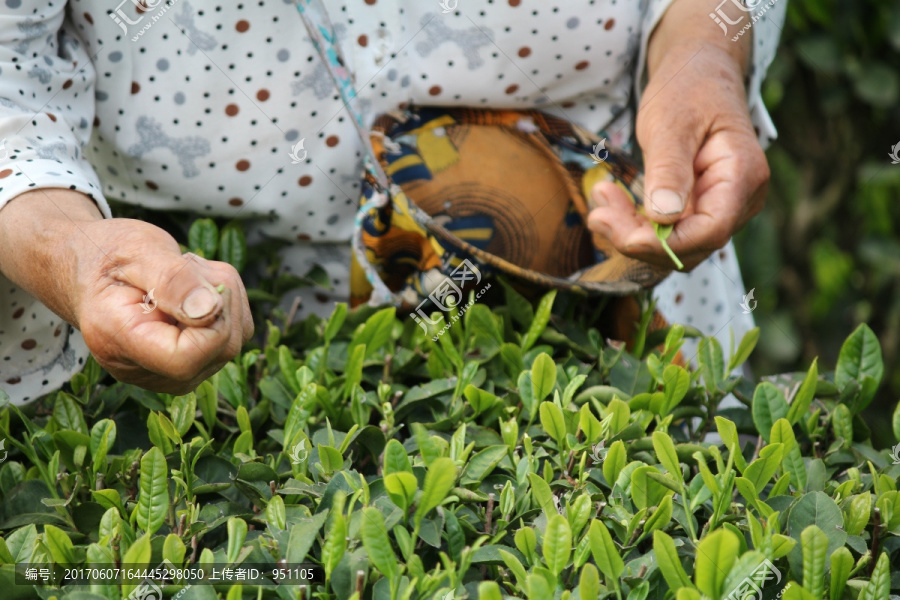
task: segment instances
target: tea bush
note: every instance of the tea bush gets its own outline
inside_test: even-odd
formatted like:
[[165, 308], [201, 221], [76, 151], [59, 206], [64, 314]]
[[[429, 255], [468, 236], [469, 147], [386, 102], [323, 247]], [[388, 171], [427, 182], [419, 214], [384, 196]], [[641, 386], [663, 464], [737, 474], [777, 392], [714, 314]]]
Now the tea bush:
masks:
[[[66, 388], [24, 412], [8, 403], [0, 410], [0, 433], [8, 453], [0, 471], [0, 585], [3, 598], [156, 599], [156, 590], [183, 600], [223, 598], [418, 599], [726, 599], [759, 584], [764, 598], [884, 600], [900, 589], [900, 457], [873, 448], [860, 413], [871, 400], [884, 375], [878, 339], [863, 325], [845, 341], [834, 374], [820, 375], [816, 362], [806, 372], [767, 379], [757, 384], [730, 374], [748, 358], [760, 334], [755, 329], [726, 354], [714, 338], [701, 339], [695, 371], [685, 369], [680, 349], [687, 332], [680, 325], [647, 335], [646, 317], [629, 353], [580, 321], [553, 314], [554, 292], [534, 305], [505, 285], [505, 302], [492, 308], [477, 302], [436, 342], [410, 318], [398, 319], [394, 309], [336, 307], [328, 321], [314, 317], [289, 328], [266, 323], [264, 346], [248, 350], [189, 395], [172, 397], [109, 381], [93, 360]], [[317, 579], [308, 585], [190, 585], [146, 573], [55, 588], [15, 581], [27, 566], [183, 568], [249, 564], [277, 566], [280, 561], [312, 567]], [[740, 400], [740, 408], [717, 409], [728, 393]], [[893, 432], [900, 438], [900, 409], [893, 414]]]

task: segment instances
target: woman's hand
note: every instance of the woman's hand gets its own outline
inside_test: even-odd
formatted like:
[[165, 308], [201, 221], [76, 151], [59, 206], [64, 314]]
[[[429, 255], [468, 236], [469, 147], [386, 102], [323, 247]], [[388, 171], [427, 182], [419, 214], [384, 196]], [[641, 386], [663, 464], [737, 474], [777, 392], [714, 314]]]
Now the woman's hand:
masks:
[[[189, 392], [238, 354], [242, 345], [253, 335], [253, 324], [246, 293], [238, 272], [227, 263], [208, 261], [192, 254], [182, 254], [175, 240], [161, 229], [140, 221], [125, 219], [103, 220], [93, 201], [78, 193], [65, 190], [37, 190], [16, 198], [0, 211], [0, 270], [82, 332], [88, 347], [98, 362], [117, 379], [155, 391], [177, 394]], [[154, 301], [146, 297], [152, 289]]]
[[[689, 270], [727, 243], [733, 234], [763, 208], [770, 171], [749, 117], [743, 74], [752, 35], [743, 36], [738, 42], [710, 41], [722, 31], [709, 19], [704, 8], [691, 18], [694, 0], [675, 1], [651, 41], [648, 63], [650, 77], [637, 113], [636, 134], [645, 158], [645, 216], [637, 213], [627, 196], [612, 183], [599, 183], [592, 192], [598, 208], [589, 215], [589, 226], [609, 238], [622, 253], [655, 264], [672, 267], [672, 262], [661, 247], [650, 221], [675, 226], [667, 242]], [[705, 40], [702, 32], [685, 41], [683, 31], [711, 28], [710, 38]]]

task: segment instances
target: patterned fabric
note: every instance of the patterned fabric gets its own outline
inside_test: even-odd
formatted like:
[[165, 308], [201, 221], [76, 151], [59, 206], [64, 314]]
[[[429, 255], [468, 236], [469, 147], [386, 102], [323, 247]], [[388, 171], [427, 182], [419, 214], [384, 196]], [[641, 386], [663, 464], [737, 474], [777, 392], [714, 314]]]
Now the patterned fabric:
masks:
[[[201, 3], [197, 0], [113, 0], [4, 0], [0, 25], [0, 206], [31, 188], [69, 188], [91, 196], [109, 217], [107, 198], [152, 209], [243, 219], [250, 239], [276, 238], [293, 242], [283, 253], [284, 268], [302, 276], [313, 264], [325, 267], [334, 290], [305, 291], [301, 314], [331, 312], [334, 301], [349, 298], [351, 239], [359, 196], [363, 149], [347, 112], [291, 1]], [[359, 93], [352, 103], [370, 126], [376, 116], [403, 104], [542, 110], [595, 132], [608, 131], [610, 145], [629, 149], [634, 122], [633, 104], [643, 89], [647, 41], [672, 0], [570, 0], [554, 3], [531, 0], [460, 1], [456, 11], [444, 14], [436, 0], [326, 0], [336, 34]], [[55, 336], [60, 319], [0, 274], [0, 386], [18, 403], [59, 388], [84, 362], [87, 352], [79, 333], [64, 325]], [[671, 321], [690, 322], [727, 343], [730, 327], [738, 338], [753, 322], [737, 308], [744, 289], [732, 250], [728, 247], [688, 275], [674, 273], [655, 289], [662, 312]], [[764, 146], [776, 135], [758, 91], [777, 44], [787, 1], [780, 1], [753, 25], [753, 68], [748, 81], [748, 106]], [[295, 164], [289, 150], [303, 139], [308, 156]]]

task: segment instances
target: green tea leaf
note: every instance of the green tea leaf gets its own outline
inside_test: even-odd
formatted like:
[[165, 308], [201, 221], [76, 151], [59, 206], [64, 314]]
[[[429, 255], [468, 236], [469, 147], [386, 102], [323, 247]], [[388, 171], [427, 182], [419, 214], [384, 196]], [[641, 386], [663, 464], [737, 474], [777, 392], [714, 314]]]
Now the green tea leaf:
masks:
[[400, 471], [385, 475], [384, 480], [384, 484], [390, 498], [398, 507], [405, 511], [411, 506], [417, 490], [417, 482], [416, 478], [412, 473], [404, 471]]
[[231, 222], [224, 227], [221, 232], [219, 244], [219, 260], [231, 264], [238, 272], [242, 271], [246, 263], [247, 253], [247, 246], [243, 226], [240, 222]]
[[683, 476], [678, 457], [676, 452], [674, 443], [669, 435], [656, 430], [652, 436], [652, 444], [658, 460], [675, 479], [682, 484], [684, 483]]
[[699, 342], [697, 359], [704, 382], [706, 388], [711, 394], [715, 392], [725, 376], [725, 367], [722, 349], [720, 344], [716, 338], [712, 337], [705, 337]]
[[533, 498], [546, 514], [549, 517], [559, 513], [554, 502], [552, 492], [547, 482], [538, 475], [530, 472], [528, 476], [531, 486], [532, 494]]
[[659, 503], [659, 505], [646, 520], [644, 527], [644, 533], [648, 534], [660, 529], [665, 528], [671, 521], [673, 513], [673, 499], [672, 495], [666, 495]]
[[663, 374], [664, 391], [665, 405], [659, 414], [664, 416], [673, 410], [682, 401], [690, 387], [690, 375], [685, 369], [678, 365], [670, 364], [664, 369]]
[[825, 533], [815, 525], [811, 525], [801, 532], [801, 544], [803, 559], [803, 587], [815, 597], [820, 598], [824, 596], [824, 579], [826, 555], [828, 546], [828, 539]]
[[845, 516], [845, 521], [844, 528], [848, 535], [859, 535], [863, 532], [869, 521], [871, 516], [872, 502], [872, 494], [868, 492], [853, 496], [850, 500], [850, 503]]
[[279, 530], [284, 530], [286, 527], [286, 510], [284, 502], [280, 495], [274, 495], [269, 501], [266, 507], [266, 520], [270, 527]]
[[830, 588], [829, 589], [831, 600], [840, 600], [843, 596], [843, 592], [845, 588], [854, 564], [853, 556], [847, 548], [842, 546], [832, 553], [830, 558], [831, 570]]
[[363, 509], [360, 530], [363, 543], [369, 558], [375, 568], [391, 581], [396, 577], [398, 570], [397, 558], [392, 548], [381, 512], [377, 508], [370, 507]]
[[[303, 519], [291, 526], [290, 531], [287, 550], [285, 556], [288, 563], [297, 564], [304, 562], [316, 539], [317, 534], [324, 524], [327, 518], [329, 511], [325, 510], [307, 518]], [[362, 525], [365, 526], [365, 518]]]
[[751, 463], [746, 469], [744, 473], [744, 477], [753, 484], [757, 491], [763, 490], [771, 478], [781, 465], [784, 453], [784, 448], [782, 444], [773, 443], [764, 447], [759, 454], [759, 458]]
[[362, 344], [366, 345], [365, 358], [369, 358], [373, 356], [386, 344], [390, 341], [393, 327], [396, 315], [396, 307], [388, 307], [377, 312], [368, 318], [365, 324], [353, 337], [348, 347], [348, 351], [352, 351], [357, 345]]
[[541, 353], [535, 359], [532, 367], [531, 374], [534, 401], [540, 402], [545, 399], [553, 390], [556, 383], [556, 367], [551, 357], [545, 353]]
[[847, 339], [842, 346], [835, 371], [834, 379], [835, 385], [842, 390], [849, 382], [860, 380], [864, 374], [873, 378], [877, 384], [881, 381], [884, 369], [880, 344], [877, 337], [867, 324], [861, 324]]
[[618, 580], [624, 571], [625, 567], [620, 554], [605, 525], [600, 520], [592, 520], [588, 534], [592, 555], [599, 569], [604, 575], [607, 586], [618, 585]]
[[580, 600], [599, 600], [600, 586], [599, 577], [597, 569], [593, 564], [588, 563], [582, 568], [578, 586], [578, 592]]
[[218, 246], [219, 230], [214, 220], [207, 218], [197, 219], [192, 223], [188, 233], [188, 246], [191, 251], [206, 259], [211, 260], [215, 259]]
[[898, 402], [893, 414], [892, 423], [892, 427], [895, 438], [900, 443], [900, 402]]
[[549, 322], [550, 317], [553, 304], [556, 296], [557, 290], [554, 289], [547, 293], [541, 300], [535, 312], [534, 317], [529, 328], [522, 341], [521, 345], [523, 352], [529, 350], [537, 341]]
[[163, 545], [163, 559], [168, 561], [177, 566], [183, 566], [184, 560], [186, 553], [186, 546], [179, 536], [171, 532], [165, 539]]
[[653, 224], [655, 232], [663, 248], [676, 266], [678, 270], [683, 270], [684, 265], [670, 247], [667, 242], [667, 240], [673, 231], [674, 227], [672, 224], [664, 225], [654, 222]]
[[384, 451], [383, 470], [385, 475], [398, 472], [407, 472], [412, 473], [412, 468], [410, 464], [406, 450], [400, 442], [395, 439], [391, 439], [387, 444]]
[[814, 359], [799, 389], [792, 399], [787, 418], [791, 425], [795, 424], [806, 414], [815, 395], [818, 377], [817, 359]]
[[333, 311], [326, 324], [323, 334], [324, 341], [329, 344], [338, 333], [343, 325], [346, 319], [348, 311], [348, 307], [346, 303], [337, 303]]
[[657, 530], [653, 532], [653, 547], [661, 574], [662, 574], [670, 589], [676, 590], [680, 588], [693, 586], [687, 574], [682, 565], [675, 546], [674, 542], [671, 537], [662, 531]]
[[498, 584], [494, 581], [482, 581], [478, 586], [478, 600], [502, 600], [501, 592]]
[[165, 457], [158, 447], [154, 447], [145, 454], [140, 462], [140, 479], [138, 501], [135, 511], [135, 518], [139, 527], [149, 535], [155, 533], [163, 524], [168, 507], [169, 500], [168, 485], [168, 468]]
[[627, 461], [625, 446], [621, 440], [616, 440], [610, 447], [603, 462], [602, 470], [605, 478], [610, 487], [614, 486]]
[[737, 349], [730, 359], [727, 368], [727, 372], [731, 372], [736, 368], [743, 364], [749, 357], [756, 346], [760, 336], [760, 327], [755, 327], [746, 333], [739, 344]]
[[544, 429], [550, 436], [555, 441], [560, 445], [560, 450], [564, 450], [564, 445], [566, 434], [566, 427], [564, 417], [561, 409], [552, 402], [545, 401], [540, 404], [540, 417], [541, 423]]
[[44, 526], [43, 540], [49, 551], [54, 562], [58, 564], [71, 566], [76, 564], [75, 553], [73, 543], [67, 534], [53, 525], [48, 524]]
[[665, 495], [672, 492], [649, 476], [651, 473], [660, 474], [653, 466], [644, 466], [636, 469], [632, 472], [630, 493], [635, 506], [639, 509], [647, 508], [658, 505]]
[[173, 424], [176, 430], [182, 438], [186, 435], [188, 431], [194, 422], [196, 410], [196, 397], [193, 392], [183, 396], [176, 396], [169, 407], [169, 413]]
[[858, 596], [858, 600], [881, 600], [889, 597], [891, 584], [890, 577], [890, 567], [888, 554], [883, 552], [879, 556], [869, 582], [865, 586]]
[[764, 381], [757, 386], [753, 396], [752, 407], [753, 420], [760, 434], [767, 443], [771, 440], [771, 429], [775, 422], [779, 419], [788, 417], [788, 405], [781, 392], [774, 384]]
[[543, 554], [545, 562], [552, 573], [558, 577], [567, 564], [572, 551], [572, 534], [570, 525], [564, 516], [557, 514], [550, 517], [548, 521], [543, 540]]
[[433, 509], [441, 504], [455, 484], [457, 471], [456, 467], [450, 458], [442, 457], [432, 462], [425, 477], [422, 494], [415, 515], [416, 524], [421, 523], [422, 519]]
[[740, 543], [738, 538], [730, 529], [719, 529], [709, 533], [700, 542], [697, 547], [694, 576], [696, 586], [704, 594], [712, 598], [719, 598], [727, 575], [739, 554]]
[[322, 564], [325, 571], [326, 580], [331, 580], [332, 574], [345, 554], [347, 546], [347, 525], [345, 517], [341, 514], [336, 514], [333, 518], [332, 524], [329, 530], [322, 547], [321, 556]]
[[92, 459], [92, 471], [96, 474], [103, 464], [106, 458], [108, 450], [114, 444], [116, 437], [116, 426], [115, 422], [109, 419], [102, 419], [94, 424], [91, 430], [90, 448]]
[[236, 517], [230, 517], [227, 522], [227, 535], [226, 558], [227, 563], [232, 564], [237, 562], [247, 534], [248, 528], [247, 524], [242, 518]]

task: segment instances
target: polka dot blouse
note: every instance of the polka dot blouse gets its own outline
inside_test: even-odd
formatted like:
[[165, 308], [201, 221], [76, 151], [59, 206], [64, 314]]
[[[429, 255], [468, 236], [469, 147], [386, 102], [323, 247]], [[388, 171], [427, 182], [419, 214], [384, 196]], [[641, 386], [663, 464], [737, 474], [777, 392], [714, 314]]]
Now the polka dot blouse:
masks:
[[[330, 311], [333, 301], [348, 296], [349, 247], [363, 154], [352, 123], [290, 0], [227, 2], [188, 0], [51, 0], [0, 0], [0, 206], [23, 192], [38, 188], [70, 188], [91, 196], [109, 217], [108, 199], [159, 210], [180, 210], [245, 220], [250, 237], [268, 236], [293, 241], [284, 256], [287, 268], [302, 274], [315, 264], [326, 268], [335, 290], [304, 301], [305, 309]], [[537, 107], [606, 134], [613, 145], [630, 147], [634, 116], [631, 109], [643, 83], [647, 37], [670, 3], [666, 0], [416, 0], [325, 0], [359, 92], [354, 106], [368, 119], [403, 102], [516, 108]], [[15, 402], [26, 402], [61, 385], [82, 366], [88, 353], [79, 333], [0, 274], [0, 385]], [[661, 307], [669, 319], [689, 323], [709, 334], [741, 333], [753, 324], [738, 308], [744, 287], [730, 246], [689, 275], [675, 275], [657, 289]], [[777, 3], [753, 26], [754, 64], [748, 80], [748, 104], [763, 145], [776, 135], [758, 93], [760, 82], [775, 51], [785, 2]], [[697, 27], [718, 27], [712, 19]]]

